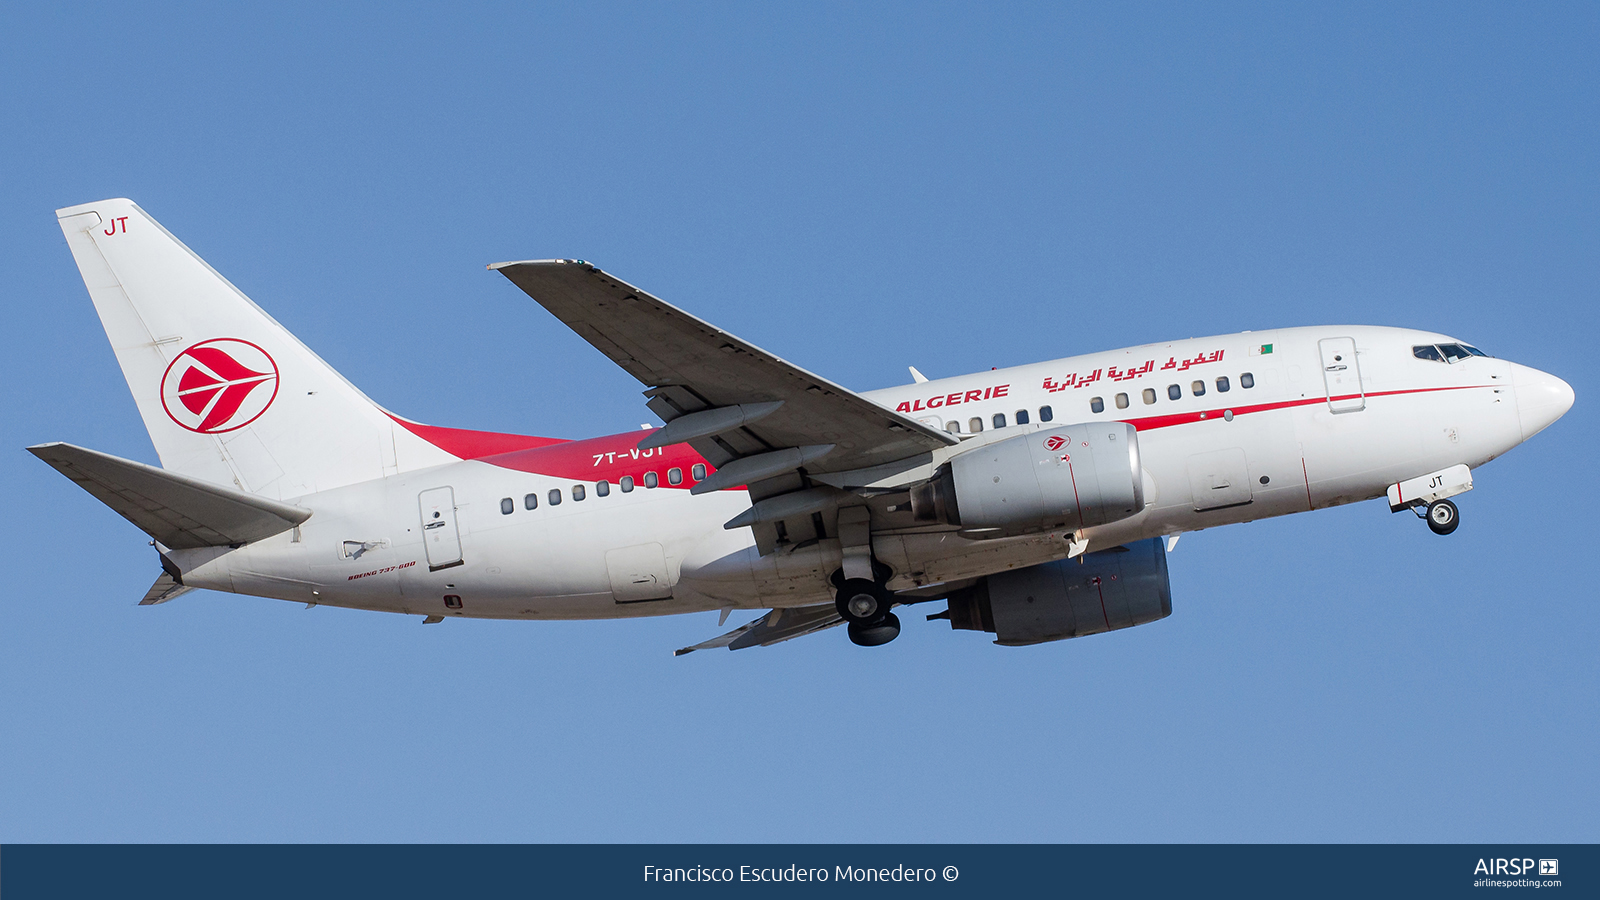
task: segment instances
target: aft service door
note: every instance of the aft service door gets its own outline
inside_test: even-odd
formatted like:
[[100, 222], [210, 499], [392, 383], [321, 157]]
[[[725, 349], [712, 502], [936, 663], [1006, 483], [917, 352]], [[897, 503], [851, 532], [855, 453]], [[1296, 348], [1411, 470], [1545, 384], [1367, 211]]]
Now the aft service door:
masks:
[[1364, 410], [1364, 393], [1361, 383], [1354, 338], [1343, 337], [1319, 340], [1319, 348], [1330, 410], [1336, 414]]
[[419, 500], [423, 538], [430, 571], [463, 565], [462, 551], [453, 498], [453, 489], [449, 487], [440, 487], [421, 492]]

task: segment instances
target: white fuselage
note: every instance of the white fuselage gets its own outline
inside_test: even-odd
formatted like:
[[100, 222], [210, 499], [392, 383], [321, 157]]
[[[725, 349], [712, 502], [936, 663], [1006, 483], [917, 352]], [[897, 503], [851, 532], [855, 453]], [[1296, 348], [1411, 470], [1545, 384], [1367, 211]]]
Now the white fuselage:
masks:
[[[1346, 326], [1284, 329], [1150, 345], [884, 389], [865, 396], [976, 443], [1074, 423], [1123, 420], [1138, 428], [1146, 508], [1129, 518], [1076, 535], [1093, 548], [1376, 498], [1396, 482], [1461, 463], [1474, 468], [1508, 451], [1556, 418], [1548, 375], [1507, 361], [1476, 356], [1449, 364], [1416, 358], [1413, 345], [1453, 340], [1442, 335], [1395, 328]], [[305, 602], [412, 614], [535, 619], [614, 618], [719, 609], [801, 606], [832, 601], [829, 577], [840, 565], [838, 541], [829, 539], [761, 556], [747, 527], [726, 531], [722, 524], [751, 506], [743, 489], [690, 495], [698, 455], [684, 445], [640, 453], [636, 432], [497, 454], [406, 473], [295, 498], [313, 516], [296, 530], [240, 547], [166, 552], [192, 586]], [[1060, 533], [977, 541], [945, 529], [874, 536], [873, 553], [893, 569], [892, 591], [938, 584], [1062, 558], [1071, 547]], [[454, 512], [429, 523], [419, 497], [445, 486]], [[425, 545], [424, 538], [450, 529], [458, 546]], [[1344, 359], [1339, 339], [1351, 339], [1355, 359]]]

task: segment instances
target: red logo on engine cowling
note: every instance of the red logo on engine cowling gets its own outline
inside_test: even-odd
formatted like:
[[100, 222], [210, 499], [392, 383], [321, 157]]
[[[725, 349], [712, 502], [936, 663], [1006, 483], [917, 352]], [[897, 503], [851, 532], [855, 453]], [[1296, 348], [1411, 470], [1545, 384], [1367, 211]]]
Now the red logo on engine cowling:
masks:
[[1046, 449], [1053, 452], [1062, 448], [1068, 442], [1062, 437], [1058, 435], [1049, 437], [1044, 444]]
[[200, 342], [183, 351], [167, 368], [161, 383], [161, 397], [164, 408], [174, 422], [185, 429], [205, 434], [218, 434], [243, 428], [264, 413], [274, 400], [278, 389], [278, 369], [273, 359], [259, 346], [240, 339], [220, 338]]

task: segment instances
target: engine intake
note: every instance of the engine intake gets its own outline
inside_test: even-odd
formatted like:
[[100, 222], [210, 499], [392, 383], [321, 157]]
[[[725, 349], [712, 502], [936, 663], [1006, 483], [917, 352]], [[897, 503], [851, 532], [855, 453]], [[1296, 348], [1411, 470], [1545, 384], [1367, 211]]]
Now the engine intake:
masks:
[[996, 644], [1019, 647], [1141, 625], [1171, 615], [1170, 582], [1161, 538], [1152, 538], [1112, 549], [1086, 554], [1078, 559], [1063, 560], [986, 576], [973, 586], [951, 595], [947, 614], [953, 628], [996, 633]]
[[1106, 524], [1135, 515], [1144, 505], [1142, 470], [1136, 429], [1124, 422], [1071, 425], [1027, 434], [981, 446], [955, 456], [929, 480], [911, 489], [911, 508], [916, 521], [954, 524], [973, 531], [993, 531], [996, 535], [1030, 533], [1061, 528], [1072, 530]]

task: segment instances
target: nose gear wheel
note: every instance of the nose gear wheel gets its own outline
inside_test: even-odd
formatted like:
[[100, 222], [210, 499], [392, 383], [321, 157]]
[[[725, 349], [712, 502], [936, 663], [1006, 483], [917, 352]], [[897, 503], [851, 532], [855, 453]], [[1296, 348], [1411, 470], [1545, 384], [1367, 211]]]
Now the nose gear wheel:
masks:
[[1428, 526], [1434, 533], [1441, 535], [1447, 535], [1455, 531], [1459, 524], [1459, 510], [1449, 499], [1435, 501], [1428, 505], [1426, 515]]

